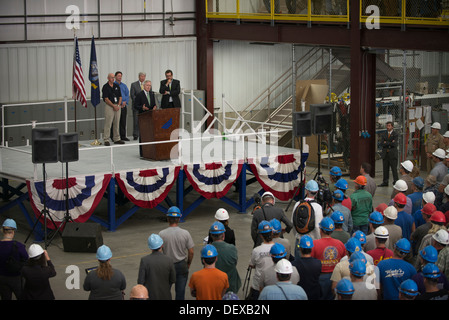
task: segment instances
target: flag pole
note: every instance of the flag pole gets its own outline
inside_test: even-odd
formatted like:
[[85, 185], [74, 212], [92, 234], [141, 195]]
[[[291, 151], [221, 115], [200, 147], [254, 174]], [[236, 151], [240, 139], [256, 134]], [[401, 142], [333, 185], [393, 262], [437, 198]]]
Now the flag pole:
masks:
[[94, 111], [95, 118], [94, 122], [95, 130], [95, 140], [90, 144], [93, 146], [97, 146], [103, 144], [98, 140], [97, 121], [97, 106], [99, 103], [100, 98], [99, 91], [98, 68], [96, 54], [94, 39], [93, 28], [92, 29], [92, 33], [91, 52], [89, 72], [89, 79], [91, 82], [91, 103], [95, 110]]
[[[76, 98], [77, 97], [73, 96], [74, 102], [74, 131], [77, 132], [77, 117], [76, 108], [77, 110], [76, 102]], [[76, 29], [74, 25], [72, 29], [73, 31], [74, 35], [74, 39], [76, 42]]]
[[101, 142], [98, 140], [97, 135], [97, 111], [95, 105], [94, 107], [95, 125], [95, 139], [91, 144], [92, 146], [96, 146], [101, 145]]

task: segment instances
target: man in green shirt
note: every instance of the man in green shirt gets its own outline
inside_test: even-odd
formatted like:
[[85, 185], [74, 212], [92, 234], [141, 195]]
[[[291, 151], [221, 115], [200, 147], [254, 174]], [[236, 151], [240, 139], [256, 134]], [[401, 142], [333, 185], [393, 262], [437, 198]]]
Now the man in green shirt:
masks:
[[241, 286], [241, 279], [239, 275], [236, 267], [238, 260], [238, 254], [236, 246], [235, 246], [224, 241], [225, 233], [225, 226], [221, 222], [217, 221], [212, 224], [210, 230], [210, 234], [212, 238], [212, 244], [216, 249], [218, 253], [218, 258], [215, 267], [220, 270], [224, 272], [228, 275], [229, 286], [228, 290], [234, 293], [238, 292]]
[[351, 213], [353, 221], [353, 232], [360, 230], [366, 234], [368, 234], [369, 228], [369, 214], [373, 211], [372, 200], [372, 196], [369, 192], [364, 189], [367, 183], [366, 177], [362, 176], [358, 176], [354, 181], [355, 185], [355, 191], [350, 197], [352, 204], [352, 208]]

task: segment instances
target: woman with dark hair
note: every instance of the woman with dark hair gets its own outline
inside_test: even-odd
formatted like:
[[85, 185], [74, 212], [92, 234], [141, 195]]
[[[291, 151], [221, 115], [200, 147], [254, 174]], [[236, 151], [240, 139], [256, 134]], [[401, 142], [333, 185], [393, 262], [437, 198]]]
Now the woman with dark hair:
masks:
[[89, 272], [85, 279], [83, 287], [85, 291], [90, 291], [89, 300], [124, 300], [124, 291], [126, 288], [126, 280], [123, 274], [119, 270], [112, 268], [110, 261], [112, 254], [110, 248], [105, 245], [101, 245], [97, 250], [96, 256], [99, 261], [99, 267]]
[[29, 259], [27, 263], [22, 269], [21, 273], [24, 283], [21, 298], [23, 300], [56, 300], [50, 285], [49, 279], [57, 275], [53, 264], [52, 263], [46, 250], [43, 250], [41, 246], [37, 244], [32, 244], [28, 249]]

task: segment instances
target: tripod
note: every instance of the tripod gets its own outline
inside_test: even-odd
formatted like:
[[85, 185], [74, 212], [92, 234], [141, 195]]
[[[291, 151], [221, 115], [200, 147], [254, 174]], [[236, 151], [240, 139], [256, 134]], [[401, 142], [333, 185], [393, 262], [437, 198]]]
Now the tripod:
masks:
[[[291, 204], [296, 197], [299, 191], [302, 190], [303, 186], [303, 169], [302, 167], [300, 174], [300, 182], [292, 198], [287, 206], [285, 210], [285, 212], [287, 212]], [[301, 163], [302, 161], [303, 142], [301, 138], [300, 141], [300, 145]], [[299, 138], [296, 135], [295, 139]]]
[[44, 207], [36, 221], [32, 229], [28, 235], [24, 242], [26, 243], [31, 235], [34, 231], [38, 223], [42, 216], [44, 216], [44, 236], [45, 250], [47, 247], [47, 216], [52, 221], [54, 226], [56, 227], [55, 223], [50, 215], [46, 205], [46, 199], [47, 195], [46, 188], [46, 176], [45, 163], [43, 163], [43, 181], [42, 179], [43, 185], [43, 205]]
[[61, 228], [63, 228], [67, 222], [71, 221], [72, 223], [73, 221], [73, 220], [70, 215], [69, 210], [69, 184], [68, 179], [69, 181], [68, 170], [68, 162], [66, 162], [66, 193], [65, 197], [66, 207], [66, 211], [63, 220], [60, 224], [57, 229], [52, 236], [49, 242], [49, 244], [52, 242], [57, 233], [60, 233], [62, 237], [62, 235], [60, 232]]

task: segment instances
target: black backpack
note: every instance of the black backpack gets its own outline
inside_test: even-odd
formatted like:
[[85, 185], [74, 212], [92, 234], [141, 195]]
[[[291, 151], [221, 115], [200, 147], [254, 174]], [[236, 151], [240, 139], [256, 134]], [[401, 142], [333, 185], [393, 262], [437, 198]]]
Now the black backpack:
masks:
[[300, 234], [305, 234], [310, 232], [314, 230], [315, 226], [315, 216], [314, 209], [311, 203], [314, 201], [301, 200], [299, 204], [295, 209], [293, 213], [293, 224], [296, 230]]

